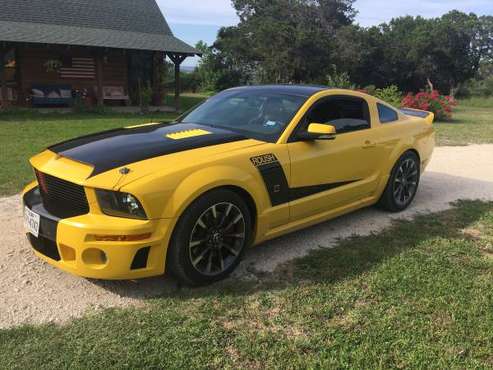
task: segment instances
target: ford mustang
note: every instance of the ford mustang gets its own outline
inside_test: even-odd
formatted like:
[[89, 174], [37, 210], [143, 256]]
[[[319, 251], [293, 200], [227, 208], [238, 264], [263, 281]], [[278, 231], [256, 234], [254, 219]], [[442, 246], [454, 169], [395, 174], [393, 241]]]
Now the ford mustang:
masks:
[[103, 132], [53, 145], [30, 160], [37, 179], [23, 191], [24, 215], [28, 238], [37, 256], [60, 269], [83, 277], [99, 279], [137, 279], [170, 273], [188, 285], [202, 285], [224, 279], [237, 267], [246, 249], [282, 235], [368, 206], [377, 205], [390, 212], [401, 212], [412, 203], [418, 190], [421, 175], [430, 161], [435, 144], [432, 113], [408, 109], [398, 109], [371, 96], [359, 92], [322, 87], [286, 85], [242, 87], [230, 89], [210, 98], [172, 123], [154, 123]]

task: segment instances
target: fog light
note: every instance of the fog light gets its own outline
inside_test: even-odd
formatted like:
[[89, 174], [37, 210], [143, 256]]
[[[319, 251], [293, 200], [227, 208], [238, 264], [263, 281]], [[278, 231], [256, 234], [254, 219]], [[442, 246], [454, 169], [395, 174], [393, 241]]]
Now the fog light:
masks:
[[74, 249], [64, 245], [60, 245], [59, 248], [62, 255], [62, 259], [66, 262], [72, 262], [76, 260], [76, 253]]
[[84, 264], [93, 266], [94, 267], [103, 267], [107, 264], [108, 260], [106, 253], [104, 251], [97, 249], [86, 249], [82, 254], [82, 259], [84, 263]]

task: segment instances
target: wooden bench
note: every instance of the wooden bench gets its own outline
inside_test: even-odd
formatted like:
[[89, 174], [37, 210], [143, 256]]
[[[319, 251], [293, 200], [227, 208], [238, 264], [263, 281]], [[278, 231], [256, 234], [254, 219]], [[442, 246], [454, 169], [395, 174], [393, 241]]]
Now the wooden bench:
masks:
[[[104, 86], [103, 89], [103, 100], [108, 101], [120, 101], [124, 102], [125, 105], [129, 105], [130, 101], [130, 97], [129, 96], [125, 94], [124, 87], [122, 86]], [[96, 93], [96, 97], [97, 95], [97, 86], [95, 89]]]

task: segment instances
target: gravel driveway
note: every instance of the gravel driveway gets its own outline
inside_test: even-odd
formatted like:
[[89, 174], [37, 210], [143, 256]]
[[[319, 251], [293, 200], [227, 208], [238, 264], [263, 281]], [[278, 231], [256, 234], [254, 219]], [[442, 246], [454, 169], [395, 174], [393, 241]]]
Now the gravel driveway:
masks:
[[[62, 323], [90, 312], [110, 307], [140, 306], [145, 304], [145, 298], [162, 295], [174, 288], [172, 281], [160, 278], [134, 282], [95, 282], [68, 275], [53, 268], [34, 257], [24, 235], [19, 195], [8, 198], [0, 198], [0, 231], [2, 238], [0, 249], [0, 329], [22, 324], [35, 324], [51, 322]], [[251, 270], [272, 271], [280, 264], [293, 258], [305, 255], [312, 249], [336, 244], [338, 239], [354, 235], [367, 235], [381, 230], [391, 225], [393, 218], [411, 218], [417, 214], [441, 211], [450, 208], [450, 203], [459, 199], [474, 199], [493, 200], [493, 145], [474, 145], [466, 147], [437, 147], [432, 163], [422, 180], [420, 191], [412, 208], [398, 215], [390, 215], [375, 209], [368, 209], [277, 239], [250, 251], [235, 277], [247, 275]]]

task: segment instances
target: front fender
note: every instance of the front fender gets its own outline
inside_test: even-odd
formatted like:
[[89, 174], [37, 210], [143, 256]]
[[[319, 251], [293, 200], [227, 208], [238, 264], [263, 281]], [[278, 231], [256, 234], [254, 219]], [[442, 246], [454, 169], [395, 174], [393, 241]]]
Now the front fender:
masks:
[[144, 206], [150, 217], [156, 219], [167, 219], [178, 218], [191, 203], [203, 194], [216, 188], [228, 186], [240, 188], [250, 194], [255, 203], [258, 213], [262, 212], [269, 207], [269, 200], [267, 192], [258, 175], [253, 171], [248, 171], [240, 167], [227, 164], [220, 164], [192, 171], [184, 171], [170, 175], [160, 175], [150, 178], [145, 178], [124, 186], [121, 190], [132, 194], [139, 195]]
[[253, 174], [232, 166], [222, 165], [207, 168], [194, 172], [182, 180], [167, 202], [162, 217], [165, 218], [172, 218], [180, 216], [191, 203], [203, 194], [214, 189], [227, 186], [240, 188], [250, 194], [254, 201], [258, 211], [260, 212], [268, 207], [268, 200], [266, 195], [266, 191], [258, 186], [258, 181]]

